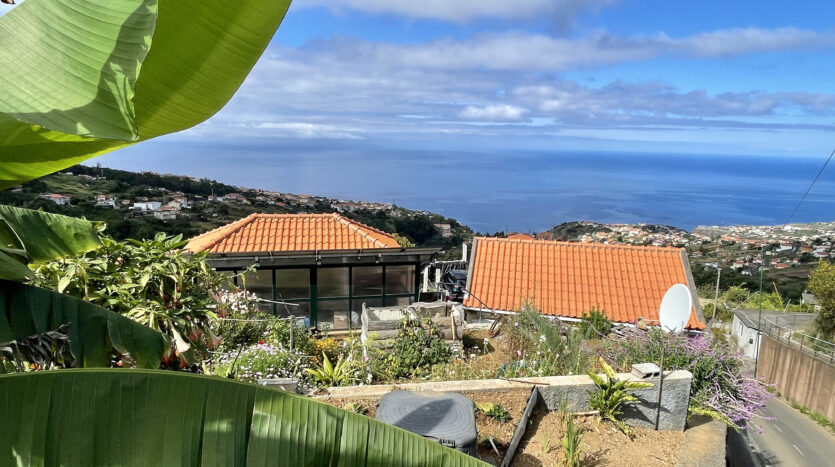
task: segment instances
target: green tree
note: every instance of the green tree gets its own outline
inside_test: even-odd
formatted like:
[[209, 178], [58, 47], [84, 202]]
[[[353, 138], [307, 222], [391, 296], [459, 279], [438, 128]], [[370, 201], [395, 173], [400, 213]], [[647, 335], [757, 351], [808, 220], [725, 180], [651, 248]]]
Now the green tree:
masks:
[[811, 274], [809, 280], [808, 290], [814, 294], [820, 304], [821, 308], [815, 322], [815, 326], [818, 337], [828, 340], [832, 340], [835, 335], [835, 266], [826, 261], [821, 261], [817, 267]]

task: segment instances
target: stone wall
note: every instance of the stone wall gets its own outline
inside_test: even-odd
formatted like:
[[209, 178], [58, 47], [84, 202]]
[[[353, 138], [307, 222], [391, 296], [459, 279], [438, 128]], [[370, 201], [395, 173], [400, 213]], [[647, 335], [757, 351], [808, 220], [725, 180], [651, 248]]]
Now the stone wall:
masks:
[[805, 406], [831, 420], [835, 420], [835, 399], [831, 390], [835, 387], [835, 364], [828, 363], [828, 357], [824, 359], [790, 346], [764, 334], [761, 345], [757, 376], [769, 383], [777, 385], [777, 390], [790, 400]]
[[[591, 379], [584, 375], [533, 378], [473, 380], [343, 387], [334, 387], [326, 389], [328, 394], [316, 397], [322, 399], [334, 398], [343, 399], [376, 399], [389, 392], [396, 390], [453, 392], [499, 392], [537, 386], [544, 402], [549, 410], [560, 410], [560, 404], [565, 401], [570, 412], [584, 412], [589, 410], [588, 391], [596, 388]], [[689, 402], [689, 397], [692, 374], [684, 369], [665, 373], [661, 402], [661, 410], [658, 427], [663, 430], [684, 430]], [[628, 425], [654, 428], [658, 377], [640, 380], [653, 383], [653, 387], [632, 391], [640, 401], [639, 405], [625, 408], [623, 419]], [[621, 379], [638, 380], [634, 375], [622, 373], [617, 376]]]

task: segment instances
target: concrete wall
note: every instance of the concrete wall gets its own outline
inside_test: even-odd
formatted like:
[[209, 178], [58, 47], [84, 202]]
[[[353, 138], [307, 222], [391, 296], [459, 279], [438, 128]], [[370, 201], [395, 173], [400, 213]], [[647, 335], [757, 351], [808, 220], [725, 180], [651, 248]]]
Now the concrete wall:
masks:
[[[549, 410], [560, 410], [560, 405], [563, 400], [568, 404], [567, 410], [574, 412], [584, 412], [589, 410], [588, 391], [597, 388], [587, 375], [573, 375], [535, 378], [499, 379], [456, 381], [341, 387], [328, 388], [326, 395], [316, 397], [320, 399], [376, 399], [389, 392], [396, 390], [454, 392], [498, 392], [530, 388], [535, 384], [538, 388], [545, 404]], [[661, 402], [661, 412], [659, 422], [659, 429], [683, 431], [686, 422], [692, 373], [682, 370], [665, 372]], [[642, 381], [653, 383], [653, 387], [637, 390], [632, 392], [640, 401], [639, 405], [625, 406], [623, 419], [628, 425], [654, 428], [658, 378], [650, 378]], [[621, 379], [638, 380], [634, 375], [622, 373], [617, 376]]]
[[787, 345], [769, 336], [763, 336], [761, 345], [757, 376], [763, 378], [767, 383], [777, 384], [777, 389], [787, 398], [799, 404], [806, 406], [830, 420], [835, 420], [835, 398], [832, 391], [835, 386], [835, 365], [831, 364], [826, 360]]

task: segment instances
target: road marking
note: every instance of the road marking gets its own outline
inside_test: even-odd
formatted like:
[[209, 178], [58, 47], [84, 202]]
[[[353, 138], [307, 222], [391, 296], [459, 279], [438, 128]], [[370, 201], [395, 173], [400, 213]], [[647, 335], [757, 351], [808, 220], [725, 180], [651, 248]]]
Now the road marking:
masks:
[[772, 423], [772, 427], [773, 425], [775, 429], [776, 428], [779, 432], [783, 433], [783, 430], [777, 425]]
[[792, 444], [793, 447], [800, 455], [805, 457], [805, 455], [803, 453], [796, 445]]

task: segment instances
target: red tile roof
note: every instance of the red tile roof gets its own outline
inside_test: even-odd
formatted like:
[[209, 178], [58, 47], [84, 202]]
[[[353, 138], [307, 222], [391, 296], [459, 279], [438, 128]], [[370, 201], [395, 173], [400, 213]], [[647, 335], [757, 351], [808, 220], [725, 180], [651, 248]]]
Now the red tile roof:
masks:
[[[694, 290], [692, 276], [685, 265], [687, 260], [683, 249], [531, 240], [523, 240], [479, 237], [475, 239], [469, 284], [470, 296], [464, 301], [464, 306], [505, 311], [519, 311], [526, 301], [531, 301], [542, 314], [578, 318], [595, 306], [602, 309], [612, 321], [634, 323], [640, 318], [657, 321], [661, 301], [668, 288], [677, 283], [688, 285]], [[686, 327], [693, 329], [703, 329], [706, 325], [696, 302]]]
[[210, 231], [191, 239], [185, 248], [189, 251], [196, 252], [208, 251], [212, 253], [258, 253], [288, 251], [314, 251], [360, 249], [401, 248], [394, 237], [386, 233], [336, 214], [253, 214], [247, 217], [222, 227]]

